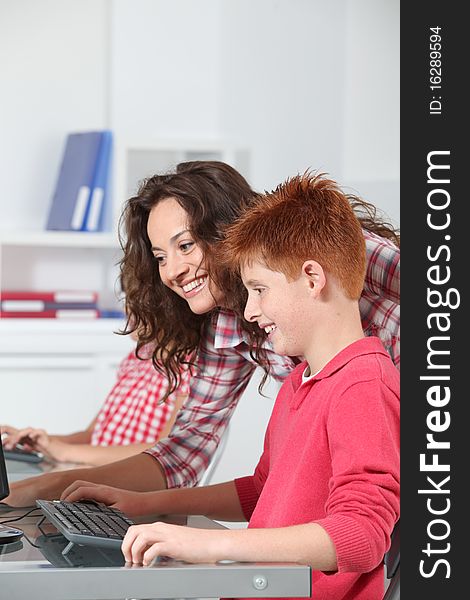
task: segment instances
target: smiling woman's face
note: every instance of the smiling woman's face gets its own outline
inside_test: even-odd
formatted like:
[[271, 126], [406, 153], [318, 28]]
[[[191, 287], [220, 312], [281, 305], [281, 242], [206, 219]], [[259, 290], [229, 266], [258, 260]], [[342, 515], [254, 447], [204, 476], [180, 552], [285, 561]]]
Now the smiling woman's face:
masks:
[[186, 300], [192, 312], [199, 314], [203, 314], [222, 304], [223, 296], [221, 292], [210, 279], [204, 263], [204, 256], [202, 251], [195, 241], [190, 231], [188, 216], [186, 212], [174, 198], [168, 198], [158, 203], [150, 212], [147, 224], [147, 231], [162, 281], [167, 287]]

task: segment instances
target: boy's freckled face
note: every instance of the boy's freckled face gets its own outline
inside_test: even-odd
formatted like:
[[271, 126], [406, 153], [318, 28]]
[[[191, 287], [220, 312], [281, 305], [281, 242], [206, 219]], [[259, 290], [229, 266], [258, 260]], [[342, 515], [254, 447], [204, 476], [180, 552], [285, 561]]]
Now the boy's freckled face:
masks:
[[251, 322], [257, 322], [266, 332], [275, 352], [279, 354], [295, 356], [304, 355], [311, 337], [306, 319], [307, 309], [311, 309], [311, 299], [307, 293], [308, 288], [302, 276], [293, 281], [288, 280], [284, 274], [269, 269], [261, 263], [253, 262], [242, 267], [241, 272], [243, 282], [248, 291], [248, 298], [245, 309], [245, 318]]

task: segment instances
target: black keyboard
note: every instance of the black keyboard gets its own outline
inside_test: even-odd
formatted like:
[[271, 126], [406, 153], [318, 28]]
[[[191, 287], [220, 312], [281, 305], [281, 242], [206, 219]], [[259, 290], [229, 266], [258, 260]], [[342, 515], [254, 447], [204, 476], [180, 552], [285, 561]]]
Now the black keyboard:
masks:
[[134, 522], [119, 510], [107, 506], [101, 503], [89, 502], [71, 502], [37, 500], [36, 504], [42, 511], [45, 517], [71, 542], [82, 545], [90, 545], [111, 548], [119, 548], [127, 530]]
[[35, 538], [34, 542], [39, 547], [42, 554], [52, 565], [59, 568], [80, 567], [120, 567], [125, 565], [125, 559], [120, 549], [96, 547], [97, 546], [84, 546], [77, 544], [73, 544], [71, 548], [66, 549], [70, 542], [62, 534], [52, 535], [50, 533], [41, 535]]

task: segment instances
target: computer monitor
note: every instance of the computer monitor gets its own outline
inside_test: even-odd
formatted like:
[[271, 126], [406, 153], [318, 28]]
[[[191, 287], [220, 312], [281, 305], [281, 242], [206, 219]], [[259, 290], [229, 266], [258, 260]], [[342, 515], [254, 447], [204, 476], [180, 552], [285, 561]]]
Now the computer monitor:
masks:
[[[4, 520], [0, 522], [0, 543], [1, 553], [3, 554], [10, 551], [15, 551], [21, 549], [22, 545], [18, 546], [14, 543], [18, 542], [24, 534], [22, 530], [3, 524], [9, 521]], [[4, 455], [0, 435], [0, 505], [2, 504], [2, 500], [8, 496], [10, 492]], [[5, 551], [5, 548], [10, 548], [10, 550]]]
[[3, 448], [0, 437], [0, 501], [7, 497], [10, 493], [7, 474], [5, 461], [3, 452]]

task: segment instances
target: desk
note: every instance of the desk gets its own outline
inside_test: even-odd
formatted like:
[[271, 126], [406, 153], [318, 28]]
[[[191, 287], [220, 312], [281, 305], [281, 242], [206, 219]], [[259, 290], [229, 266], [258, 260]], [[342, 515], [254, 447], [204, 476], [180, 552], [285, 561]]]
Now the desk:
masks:
[[[66, 555], [61, 554], [68, 542], [47, 520], [37, 526], [43, 515], [38, 510], [35, 517], [26, 517], [12, 524], [23, 530], [25, 535], [20, 542], [0, 546], [0, 600], [47, 600], [121, 600], [127, 598], [190, 598], [237, 597], [308, 597], [310, 593], [310, 567], [289, 563], [225, 563], [194, 565], [172, 560], [157, 562], [149, 567], [125, 565], [120, 551], [78, 546], [74, 546]], [[184, 524], [194, 527], [211, 528], [223, 526], [204, 517], [167, 517], [168, 522]], [[39, 471], [37, 466], [6, 461], [10, 480], [21, 478]], [[0, 521], [22, 515], [27, 509], [0, 510]]]

